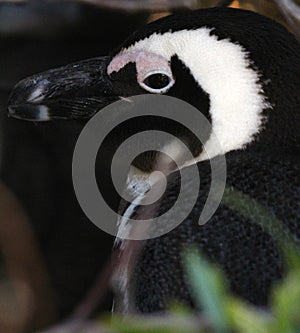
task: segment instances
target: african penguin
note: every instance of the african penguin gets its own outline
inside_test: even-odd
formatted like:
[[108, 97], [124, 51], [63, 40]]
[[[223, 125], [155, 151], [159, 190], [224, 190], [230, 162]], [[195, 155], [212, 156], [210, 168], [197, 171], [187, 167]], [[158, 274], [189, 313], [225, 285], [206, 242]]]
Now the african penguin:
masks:
[[[146, 313], [164, 310], [169, 302], [174, 299], [189, 305], [194, 306], [188, 283], [183, 272], [181, 252], [187, 245], [194, 244], [210, 259], [222, 268], [232, 291], [253, 304], [260, 306], [268, 305], [272, 284], [284, 275], [284, 264], [272, 233], [272, 224], [269, 233], [253, 221], [254, 213], [250, 210], [246, 216], [230, 208], [223, 201], [209, 222], [202, 226], [197, 223], [210, 186], [210, 167], [207, 155], [213, 158], [224, 152], [227, 164], [227, 186], [230, 191], [238, 191], [246, 195], [263, 207], [281, 222], [282, 233], [290, 232], [297, 243], [300, 237], [299, 172], [300, 45], [294, 36], [276, 22], [252, 12], [226, 8], [213, 8], [172, 15], [151, 23], [136, 32], [110, 56], [92, 59], [36, 75], [19, 83], [12, 94], [9, 107], [10, 116], [37, 121], [57, 119], [88, 119], [106, 105], [115, 100], [141, 94], [163, 94], [179, 98], [193, 105], [211, 122], [212, 130], [221, 143], [222, 151], [216, 149], [210, 132], [206, 133], [206, 140], [202, 146], [180, 125], [164, 121], [139, 121], [116, 132], [122, 133], [122, 138], [114, 137], [117, 143], [135, 132], [155, 127], [173, 133], [186, 141], [195, 157], [201, 180], [201, 187], [196, 205], [187, 218], [175, 229], [163, 236], [146, 241], [133, 272], [129, 277], [125, 272], [118, 309], [123, 312], [135, 310]], [[180, 175], [175, 171], [168, 177], [168, 186], [156, 214], [160, 214], [171, 206], [180, 186]], [[134, 161], [135, 168], [131, 179], [143, 179], [153, 168], [153, 164], [157, 155], [153, 151]], [[135, 214], [139, 212], [140, 207], [134, 207]]]

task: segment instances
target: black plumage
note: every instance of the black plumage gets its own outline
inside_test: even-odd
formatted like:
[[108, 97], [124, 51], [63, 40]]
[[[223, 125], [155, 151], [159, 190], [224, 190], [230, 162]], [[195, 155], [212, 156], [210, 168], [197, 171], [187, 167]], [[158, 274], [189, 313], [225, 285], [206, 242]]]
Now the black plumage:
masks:
[[[241, 203], [249, 213], [248, 217], [228, 207], [223, 201], [209, 222], [202, 226], [198, 225], [198, 220], [209, 190], [210, 182], [210, 169], [209, 162], [205, 161], [198, 164], [201, 181], [201, 188], [196, 206], [187, 219], [179, 226], [168, 234], [156, 239], [148, 240], [138, 260], [138, 264], [131, 282], [133, 285], [135, 304], [138, 310], [144, 312], [160, 311], [173, 299], [179, 300], [189, 305], [193, 305], [193, 299], [185, 279], [183, 279], [182, 252], [189, 246], [194, 245], [213, 262], [218, 264], [225, 273], [229, 285], [234, 293], [255, 305], [264, 306], [268, 304], [272, 284], [284, 275], [284, 265], [281, 252], [278, 247], [278, 231], [275, 225], [268, 225], [265, 230], [257, 222], [256, 213], [247, 202]], [[280, 237], [289, 230], [293, 237], [289, 241], [295, 241], [299, 246], [300, 234], [299, 218], [300, 210], [300, 174], [299, 159], [282, 153], [279, 158], [278, 154], [271, 154], [236, 151], [226, 154], [227, 168], [227, 188], [229, 192], [239, 191], [253, 199], [258, 205], [262, 205], [276, 219], [281, 220]], [[171, 176], [169, 187], [169, 191], [162, 203], [160, 213], [165, 210], [164, 205], [170, 206], [176, 196], [180, 182], [178, 174]], [[188, 188], [192, 184], [184, 184]]]
[[[140, 30], [125, 42], [121, 49], [130, 46], [137, 40], [156, 34], [185, 29], [196, 29], [202, 26], [212, 28], [211, 34], [216, 35], [219, 40], [226, 39], [243, 46], [247, 50], [251, 67], [260, 74], [260, 79], [269, 107], [263, 111], [265, 116], [264, 127], [256, 135], [255, 140], [244, 149], [225, 154], [227, 165], [227, 187], [229, 192], [241, 191], [282, 223], [280, 233], [291, 235], [290, 239], [299, 245], [300, 231], [299, 221], [300, 217], [299, 144], [300, 96], [298, 92], [300, 85], [300, 47], [297, 39], [284, 28], [271, 20], [251, 12], [228, 9], [208, 9], [169, 17], [153, 23]], [[212, 262], [216, 262], [224, 271], [233, 292], [255, 305], [264, 306], [268, 305], [271, 290], [274, 283], [284, 275], [284, 265], [281, 252], [278, 247], [278, 231], [275, 226], [270, 225], [267, 233], [257, 222], [254, 213], [249, 206], [249, 215], [245, 216], [222, 203], [210, 221], [202, 227], [197, 224], [200, 213], [208, 194], [210, 182], [210, 170], [208, 161], [198, 163], [201, 181], [201, 188], [196, 206], [188, 218], [178, 227], [168, 234], [156, 239], [148, 240], [138, 260], [138, 264], [130, 283], [135, 307], [141, 312], [151, 312], [163, 310], [168, 302], [175, 299], [193, 306], [193, 302], [182, 268], [182, 250], [189, 245], [196, 245]], [[178, 175], [172, 175], [169, 180], [169, 189], [161, 203], [159, 215], [171, 207], [179, 187], [180, 180]]]

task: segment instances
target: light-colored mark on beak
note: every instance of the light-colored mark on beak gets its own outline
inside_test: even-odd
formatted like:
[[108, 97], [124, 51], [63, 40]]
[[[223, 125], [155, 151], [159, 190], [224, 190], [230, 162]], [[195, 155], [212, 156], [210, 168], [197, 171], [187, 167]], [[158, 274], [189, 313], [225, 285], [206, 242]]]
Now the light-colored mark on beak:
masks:
[[44, 97], [43, 92], [44, 91], [43, 87], [37, 87], [37, 88], [33, 90], [33, 91], [29, 96], [27, 100], [29, 102], [33, 103], [37, 103], [43, 100]]
[[49, 112], [49, 108], [48, 107], [44, 105], [40, 105], [39, 108], [39, 110], [37, 116], [36, 115], [37, 120], [41, 120], [45, 121], [50, 120]]

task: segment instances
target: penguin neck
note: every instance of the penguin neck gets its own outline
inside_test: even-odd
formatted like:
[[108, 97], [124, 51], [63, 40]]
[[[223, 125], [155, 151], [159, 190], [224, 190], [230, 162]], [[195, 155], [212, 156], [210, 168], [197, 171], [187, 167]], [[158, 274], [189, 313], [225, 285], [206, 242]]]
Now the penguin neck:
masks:
[[263, 69], [261, 80], [263, 84], [264, 95], [267, 96], [267, 101], [270, 107], [262, 111], [265, 119], [263, 126], [255, 138], [253, 146], [254, 149], [281, 151], [289, 152], [295, 154], [300, 151], [300, 95], [298, 91], [300, 84], [300, 44], [291, 36], [286, 36], [286, 43], [288, 39], [289, 46], [281, 49], [275, 50], [272, 54], [276, 55], [276, 58], [270, 60], [268, 57], [260, 58], [258, 62]]
[[269, 111], [272, 115], [266, 124], [265, 128], [259, 133], [254, 137], [254, 141], [245, 148], [249, 151], [253, 151], [282, 152], [294, 154], [300, 154], [300, 110], [296, 107], [287, 108], [283, 111], [274, 109]]
[[300, 155], [300, 137], [296, 130], [295, 131], [289, 127], [281, 129], [282, 133], [277, 133], [269, 137], [270, 131], [266, 131], [264, 134], [254, 140], [256, 141], [248, 145], [245, 150], [248, 152], [260, 152], [268, 154], [272, 154], [289, 155]]

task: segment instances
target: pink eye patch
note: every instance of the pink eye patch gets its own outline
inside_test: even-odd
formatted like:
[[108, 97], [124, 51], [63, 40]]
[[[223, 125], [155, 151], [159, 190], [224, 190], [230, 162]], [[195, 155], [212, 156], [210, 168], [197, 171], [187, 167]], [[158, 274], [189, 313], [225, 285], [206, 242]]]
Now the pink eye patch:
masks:
[[120, 70], [129, 63], [135, 63], [137, 70], [137, 78], [138, 82], [142, 83], [147, 76], [151, 73], [162, 72], [168, 76], [172, 78], [173, 76], [170, 68], [169, 61], [165, 58], [159, 55], [153, 53], [142, 51], [136, 51], [130, 52], [120, 53], [112, 59], [108, 67], [107, 71], [109, 75], [114, 72], [118, 72]]

